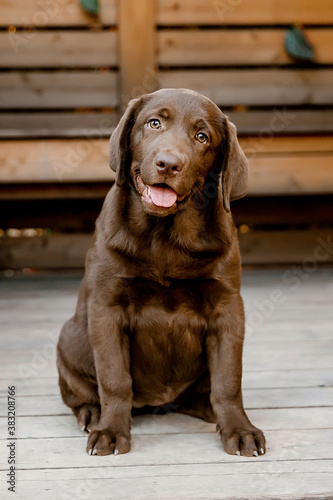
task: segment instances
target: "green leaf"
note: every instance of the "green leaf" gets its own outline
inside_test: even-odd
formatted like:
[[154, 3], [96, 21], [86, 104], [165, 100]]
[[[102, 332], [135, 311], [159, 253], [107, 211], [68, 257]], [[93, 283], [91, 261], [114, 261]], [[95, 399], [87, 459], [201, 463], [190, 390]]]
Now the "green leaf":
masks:
[[97, 15], [98, 15], [99, 11], [99, 0], [80, 0], [80, 3], [83, 8], [90, 13]]
[[297, 60], [302, 61], [314, 61], [315, 57], [314, 47], [307, 39], [304, 32], [300, 28], [292, 27], [286, 31], [285, 40], [285, 48], [289, 56]]

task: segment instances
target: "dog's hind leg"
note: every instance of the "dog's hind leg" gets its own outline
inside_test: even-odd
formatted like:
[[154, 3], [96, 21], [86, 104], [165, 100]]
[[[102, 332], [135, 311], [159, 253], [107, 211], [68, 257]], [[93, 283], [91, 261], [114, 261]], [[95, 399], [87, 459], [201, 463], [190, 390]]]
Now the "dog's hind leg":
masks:
[[[66, 405], [70, 407], [77, 419], [77, 423], [81, 430], [88, 433], [98, 424], [100, 416], [100, 407], [99, 402], [94, 402], [96, 397], [88, 398], [84, 401], [85, 398], [74, 393], [68, 386], [65, 380], [60, 376], [59, 379], [59, 384], [61, 392], [62, 397]], [[82, 378], [81, 381], [82, 384]]]
[[89, 353], [88, 346], [84, 344], [83, 340], [85, 337], [81, 335], [81, 350], [80, 355], [85, 349], [84, 358], [87, 364], [83, 367], [78, 355], [72, 355], [68, 360], [68, 351], [70, 348], [67, 341], [74, 338], [77, 332], [78, 326], [72, 318], [63, 327], [60, 337], [57, 350], [57, 363], [59, 375], [59, 385], [63, 401], [66, 405], [70, 407], [77, 418], [78, 425], [84, 431], [89, 432], [98, 424], [100, 415], [100, 408], [97, 383], [94, 373], [88, 374], [87, 369], [89, 365], [94, 366], [89, 362]]

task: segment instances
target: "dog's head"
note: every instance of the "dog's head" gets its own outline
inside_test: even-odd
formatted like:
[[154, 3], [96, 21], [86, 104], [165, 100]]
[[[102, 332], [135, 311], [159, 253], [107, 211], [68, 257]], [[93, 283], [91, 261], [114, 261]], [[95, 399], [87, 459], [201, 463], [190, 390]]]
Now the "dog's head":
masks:
[[116, 183], [120, 186], [129, 181], [141, 198], [145, 211], [151, 215], [162, 216], [174, 213], [198, 193], [203, 193], [208, 182], [221, 186], [223, 205], [226, 211], [230, 211], [230, 201], [243, 197], [246, 193], [247, 185], [248, 164], [245, 156], [238, 142], [236, 128], [211, 100], [193, 91], [184, 89], [164, 89], [131, 101], [110, 139], [109, 162], [111, 167], [116, 173]]

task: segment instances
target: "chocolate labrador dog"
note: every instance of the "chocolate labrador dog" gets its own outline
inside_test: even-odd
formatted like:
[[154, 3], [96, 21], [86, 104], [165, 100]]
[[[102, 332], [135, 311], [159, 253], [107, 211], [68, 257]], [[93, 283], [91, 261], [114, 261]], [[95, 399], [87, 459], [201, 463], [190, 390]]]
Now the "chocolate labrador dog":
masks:
[[80, 290], [75, 315], [65, 323], [59, 339], [57, 360], [61, 393], [64, 401], [73, 411], [81, 428], [89, 433], [87, 451], [91, 455], [126, 453], [130, 451], [132, 412], [169, 403], [177, 411], [216, 423], [225, 451], [231, 454], [254, 456], [265, 453], [265, 439], [263, 433], [251, 424], [244, 411], [241, 390], [244, 313], [240, 292], [241, 266], [237, 233], [230, 211], [230, 201], [246, 195], [248, 163], [239, 145], [235, 127], [213, 102], [198, 93], [184, 89], [164, 89], [131, 101], [110, 139], [109, 163], [116, 176], [116, 182], [108, 194], [97, 222], [95, 234], [86, 259], [86, 271]]

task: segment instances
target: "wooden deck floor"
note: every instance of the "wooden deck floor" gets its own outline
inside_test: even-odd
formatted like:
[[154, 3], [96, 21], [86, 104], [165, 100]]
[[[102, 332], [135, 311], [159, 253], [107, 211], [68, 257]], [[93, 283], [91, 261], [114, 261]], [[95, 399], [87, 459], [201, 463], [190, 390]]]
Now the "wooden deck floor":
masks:
[[[181, 500], [304, 498], [333, 498], [333, 269], [324, 269], [296, 278], [291, 267], [286, 275], [284, 270], [257, 270], [244, 272], [243, 289], [248, 321], [244, 357], [244, 374], [243, 381], [245, 405], [253, 422], [265, 431], [268, 447], [266, 456], [251, 459], [227, 455], [222, 449], [214, 426], [190, 417], [172, 414], [135, 417], [133, 429], [132, 450], [128, 455], [101, 457], [92, 457], [85, 454], [86, 438], [77, 427], [75, 419], [61, 401], [58, 390], [55, 363], [55, 345], [61, 324], [73, 313], [80, 279], [73, 277], [45, 277], [18, 279], [5, 279], [0, 282], [1, 330], [0, 342], [1, 352], [0, 374], [1, 382], [1, 498], [32, 499], [97, 499], [160, 500], [168, 499]], [[8, 471], [7, 392], [7, 385], [16, 387], [17, 418], [17, 457], [16, 494], [7, 491], [6, 475]], [[279, 305], [272, 303], [280, 295]]]

